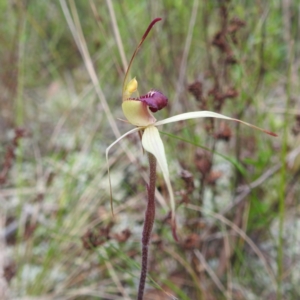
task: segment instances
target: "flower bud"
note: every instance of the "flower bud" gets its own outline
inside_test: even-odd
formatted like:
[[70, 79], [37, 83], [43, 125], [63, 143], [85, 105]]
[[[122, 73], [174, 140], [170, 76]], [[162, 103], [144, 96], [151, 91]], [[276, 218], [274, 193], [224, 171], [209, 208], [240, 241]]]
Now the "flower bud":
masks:
[[128, 95], [130, 95], [136, 91], [138, 86], [138, 82], [137, 82], [136, 78], [133, 78], [133, 80], [132, 78], [126, 86], [125, 90]]

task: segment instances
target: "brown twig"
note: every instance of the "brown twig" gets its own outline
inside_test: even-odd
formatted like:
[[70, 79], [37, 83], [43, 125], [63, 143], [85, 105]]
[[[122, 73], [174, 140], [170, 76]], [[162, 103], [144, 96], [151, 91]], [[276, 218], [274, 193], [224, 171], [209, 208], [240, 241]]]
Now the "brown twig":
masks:
[[19, 140], [27, 135], [27, 132], [22, 128], [16, 128], [15, 131], [15, 135], [12, 141], [11, 145], [8, 145], [6, 151], [4, 158], [2, 169], [0, 172], [0, 185], [6, 184], [5, 183], [7, 179], [8, 175], [8, 174], [13, 165], [13, 163], [15, 159], [15, 150], [18, 148], [19, 144]]

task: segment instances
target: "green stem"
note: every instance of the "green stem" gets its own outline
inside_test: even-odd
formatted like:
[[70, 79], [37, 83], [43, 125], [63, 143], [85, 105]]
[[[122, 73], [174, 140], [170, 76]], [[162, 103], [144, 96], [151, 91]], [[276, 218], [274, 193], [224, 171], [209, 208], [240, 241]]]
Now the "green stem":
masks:
[[281, 156], [281, 161], [282, 165], [281, 170], [281, 177], [279, 185], [279, 232], [278, 241], [277, 264], [277, 300], [282, 299], [282, 294], [283, 266], [283, 262], [284, 252], [283, 254], [284, 246], [284, 231], [285, 209], [286, 186], [287, 174], [286, 157], [288, 144], [289, 116], [287, 112], [288, 108], [291, 107], [291, 74], [292, 70], [293, 46], [293, 42], [290, 42], [288, 50], [289, 51], [288, 55], [289, 59], [287, 72], [286, 93], [286, 111], [284, 119], [284, 123], [282, 143]]

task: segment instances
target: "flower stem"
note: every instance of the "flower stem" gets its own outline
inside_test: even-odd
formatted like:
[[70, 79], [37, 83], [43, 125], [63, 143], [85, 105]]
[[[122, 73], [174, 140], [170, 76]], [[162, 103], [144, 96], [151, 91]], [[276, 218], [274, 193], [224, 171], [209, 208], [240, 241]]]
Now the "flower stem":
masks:
[[147, 273], [148, 261], [148, 249], [152, 230], [155, 217], [155, 198], [156, 176], [156, 158], [150, 153], [148, 153], [148, 156], [150, 171], [149, 185], [147, 185], [148, 199], [147, 208], [146, 208], [144, 225], [142, 237], [142, 262], [140, 279], [139, 286], [138, 295], [137, 299], [142, 300], [143, 298], [144, 291]]

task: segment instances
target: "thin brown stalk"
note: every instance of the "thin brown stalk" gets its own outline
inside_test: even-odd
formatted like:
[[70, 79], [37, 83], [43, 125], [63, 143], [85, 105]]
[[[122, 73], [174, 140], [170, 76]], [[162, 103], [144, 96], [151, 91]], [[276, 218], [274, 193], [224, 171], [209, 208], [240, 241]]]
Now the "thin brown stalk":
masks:
[[147, 206], [145, 214], [145, 218], [143, 231], [142, 238], [142, 262], [140, 279], [137, 299], [142, 300], [144, 292], [147, 273], [148, 267], [148, 250], [153, 226], [155, 217], [155, 197], [156, 175], [156, 158], [150, 153], [148, 153], [148, 158], [149, 162], [150, 172], [149, 184], [147, 185], [148, 199]]

